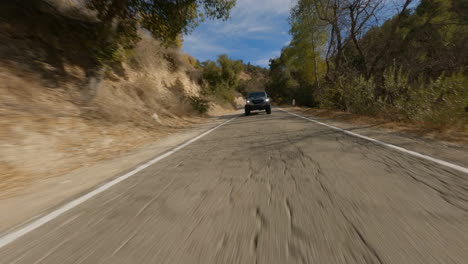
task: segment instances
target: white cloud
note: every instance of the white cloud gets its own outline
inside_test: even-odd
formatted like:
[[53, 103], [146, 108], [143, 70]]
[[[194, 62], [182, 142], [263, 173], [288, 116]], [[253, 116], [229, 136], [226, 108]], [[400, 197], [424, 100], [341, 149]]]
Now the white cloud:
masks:
[[293, 0], [237, 0], [236, 8], [232, 11], [235, 13], [238, 12], [242, 14], [254, 13], [259, 14], [263, 13], [272, 14], [288, 14], [293, 4], [297, 1]]
[[275, 31], [274, 25], [279, 23], [278, 16], [284, 17], [288, 15], [291, 7], [295, 0], [237, 0], [237, 3], [231, 12], [231, 17], [227, 22], [215, 21], [207, 22], [213, 26], [217, 32], [236, 36], [246, 36], [259, 37], [252, 33], [262, 33], [267, 34]]
[[190, 53], [194, 52], [195, 53], [206, 52], [218, 54], [227, 53], [229, 52], [229, 49], [228, 49], [223, 46], [214, 43], [205, 38], [202, 38], [196, 35], [186, 35], [188, 36], [184, 36], [184, 48]]
[[258, 65], [260, 66], [267, 67], [269, 64], [270, 58], [262, 58], [264, 59], [260, 59], [253, 62], [254, 65]]
[[280, 53], [278, 50], [282, 48], [285, 42], [290, 38], [287, 33], [289, 27], [287, 19], [290, 9], [297, 0], [237, 0], [237, 4], [231, 12], [231, 17], [228, 21], [212, 20], [204, 21], [191, 35], [185, 36], [184, 46], [184, 50], [201, 60], [214, 59], [220, 54], [226, 53], [231, 57], [262, 66], [268, 66], [270, 58], [278, 57]]
[[247, 27], [247, 31], [250, 32], [266, 32], [271, 30], [273, 28], [266, 26], [256, 26], [248, 28]]
[[268, 56], [269, 57], [265, 57], [261, 59], [259, 59], [254, 61], [253, 64], [262, 66], [267, 67], [269, 64], [270, 59], [276, 58], [280, 56], [281, 55], [281, 51], [279, 50], [272, 50]]

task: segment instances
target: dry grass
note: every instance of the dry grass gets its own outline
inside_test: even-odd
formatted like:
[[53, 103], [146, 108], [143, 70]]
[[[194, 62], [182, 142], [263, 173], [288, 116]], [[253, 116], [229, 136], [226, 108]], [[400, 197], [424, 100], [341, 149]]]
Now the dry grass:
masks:
[[[74, 78], [60, 79], [53, 85], [39, 72], [27, 66], [28, 58], [24, 58], [24, 65], [20, 60], [11, 68], [11, 61], [0, 60], [0, 198], [5, 198], [37, 180], [62, 175], [75, 169], [97, 163], [141, 146], [174, 132], [178, 129], [201, 122], [202, 117], [198, 117], [186, 97], [199, 94], [201, 87], [186, 74], [193, 68], [183, 54], [177, 51], [163, 48], [155, 41], [145, 36], [133, 54], [131, 63], [122, 65], [123, 73], [112, 72], [113, 77], [105, 79], [93, 87], [94, 91], [87, 91], [85, 69], [79, 66], [67, 63], [63, 65], [67, 75]], [[168, 54], [177, 59], [171, 62], [164, 57]], [[12, 49], [14, 45], [0, 45], [3, 49]], [[177, 62], [177, 70], [170, 65]], [[54, 65], [45, 65], [54, 71]]]
[[20, 2], [13, 4], [0, 4], [0, 113], [0, 198], [8, 196], [37, 180], [61, 175], [75, 169], [105, 160], [158, 139], [179, 129], [201, 122], [201, 118], [190, 104], [189, 96], [200, 96], [200, 76], [195, 68], [196, 60], [177, 49], [165, 47], [141, 31], [142, 40], [132, 52], [121, 50], [125, 62], [101, 69], [89, 46], [96, 45], [93, 33], [95, 16], [84, 8], [84, 0], [47, 0], [50, 6], [38, 12], [35, 6]]
[[385, 118], [364, 116], [341, 111], [323, 109], [295, 107], [293, 109], [300, 112], [312, 115], [317, 117], [333, 119], [333, 120], [346, 122], [351, 124], [362, 125], [374, 125], [378, 127], [400, 132], [407, 133], [427, 138], [440, 140], [444, 141], [464, 144], [468, 144], [468, 131], [461, 131], [457, 129], [445, 128], [441, 128], [439, 127], [435, 128], [416, 122], [401, 122], [389, 121]]
[[199, 120], [192, 118], [186, 118], [179, 121], [178, 125], [156, 129], [142, 128], [129, 123], [114, 124], [97, 120], [85, 120], [74, 117], [54, 118], [36, 115], [32, 116], [21, 115], [8, 118], [10, 125], [3, 125], [1, 130], [6, 136], [1, 138], [2, 147], [0, 151], [2, 169], [0, 173], [2, 195], [0, 197], [4, 197], [36, 180], [62, 175], [75, 169], [92, 165], [100, 161], [112, 158], [129, 150], [134, 149], [172, 133], [178, 128], [187, 127]]
[[[148, 108], [152, 104], [144, 101], [144, 96], [138, 97], [129, 83], [122, 86], [115, 82], [112, 90], [102, 89], [102, 93], [97, 95], [91, 107], [82, 107], [74, 103], [71, 95], [51, 89], [42, 89], [31, 82], [29, 86], [25, 86], [23, 78], [20, 86], [13, 92], [0, 86], [1, 95], [0, 122], [0, 163], [1, 197], [5, 197], [39, 179], [58, 176], [78, 168], [91, 165], [110, 158], [158, 139], [175, 131], [179, 128], [190, 126], [201, 121], [199, 117], [190, 117], [189, 113], [162, 111], [158, 107]], [[147, 97], [151, 95], [152, 90], [145, 90], [143, 94]], [[32, 87], [22, 91], [21, 87]], [[11, 80], [4, 83], [14, 84]], [[157, 98], [157, 93], [152, 95]]]

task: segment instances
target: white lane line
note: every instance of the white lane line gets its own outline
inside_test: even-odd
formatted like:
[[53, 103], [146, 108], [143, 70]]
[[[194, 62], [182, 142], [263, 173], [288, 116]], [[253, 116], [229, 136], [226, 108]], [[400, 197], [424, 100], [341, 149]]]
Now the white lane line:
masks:
[[416, 157], [428, 160], [433, 162], [450, 168], [468, 174], [468, 168], [461, 166], [442, 160], [413, 151], [391, 144], [383, 142], [382, 141], [365, 136], [351, 132], [347, 130], [343, 129], [312, 119], [290, 112], [283, 109], [277, 108], [279, 110], [300, 118], [322, 125], [355, 137], [370, 141], [377, 144], [409, 154]]
[[214, 127], [194, 138], [153, 159], [129, 172], [114, 179], [104, 184], [90, 192], [68, 203], [28, 224], [12, 232], [0, 237], [0, 249], [24, 235], [36, 229], [61, 215], [97, 195], [105, 191], [115, 185], [129, 178], [139, 172], [169, 156], [177, 152], [198, 140], [238, 117], [234, 117]]

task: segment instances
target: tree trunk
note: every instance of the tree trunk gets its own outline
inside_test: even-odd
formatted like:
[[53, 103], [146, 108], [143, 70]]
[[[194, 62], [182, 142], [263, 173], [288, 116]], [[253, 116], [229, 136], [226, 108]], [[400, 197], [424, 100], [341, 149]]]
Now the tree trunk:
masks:
[[319, 85], [318, 72], [318, 68], [317, 70], [318, 66], [317, 57], [314, 53], [314, 71], [316, 86], [316, 87], [317, 92], [320, 88]]
[[[350, 13], [349, 13], [351, 21], [351, 27], [350, 34], [353, 42], [359, 54], [362, 64], [362, 72], [363, 70], [366, 77], [368, 75], [367, 62], [364, 54], [361, 48], [357, 39], [357, 35], [358, 33], [356, 28], [357, 20], [358, 19], [355, 15], [355, 10], [353, 6], [350, 6], [349, 9]], [[364, 21], [365, 21], [369, 20], [368, 19], [367, 17]], [[367, 15], [369, 16], [373, 14], [372, 13]]]

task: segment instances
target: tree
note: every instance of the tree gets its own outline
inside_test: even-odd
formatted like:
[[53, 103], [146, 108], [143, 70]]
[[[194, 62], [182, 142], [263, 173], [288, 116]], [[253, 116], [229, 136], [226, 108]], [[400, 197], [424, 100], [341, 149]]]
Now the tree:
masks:
[[180, 33], [188, 33], [202, 21], [207, 17], [211, 19], [228, 19], [230, 11], [235, 4], [235, 0], [87, 0], [87, 3], [90, 8], [97, 11], [98, 17], [107, 27], [112, 29], [113, 37], [114, 40], [132, 44], [138, 39], [137, 29], [140, 26], [147, 30], [157, 39], [169, 44], [174, 42]]
[[206, 61], [202, 63], [202, 68], [203, 70], [202, 74], [208, 85], [204, 87], [205, 89], [205, 93], [208, 94], [213, 95], [225, 101], [232, 102], [234, 95], [234, 91], [236, 90], [239, 83], [239, 76], [241, 72], [244, 68], [244, 65], [241, 60], [234, 60], [230, 59], [227, 55], [224, 54], [219, 56], [216, 62], [212, 61]]
[[390, 25], [384, 39], [379, 39], [381, 40], [377, 41], [383, 44], [377, 50], [377, 54], [373, 60], [368, 67], [369, 67], [368, 72], [368, 79], [372, 74], [376, 74], [375, 73], [376, 68], [380, 61], [381, 62], [383, 58], [388, 52], [394, 42], [393, 41], [400, 25], [408, 14], [408, 9], [410, 5], [414, 0], [404, 0], [404, 1], [399, 10], [397, 15], [392, 19], [394, 21]]
[[293, 76], [292, 72], [293, 70], [289, 64], [284, 48], [280, 57], [270, 61], [270, 80], [267, 86], [267, 91], [274, 101], [280, 103], [289, 103], [292, 99], [296, 97], [297, 91], [299, 85], [297, 81]]
[[243, 70], [244, 66], [242, 61], [240, 60], [235, 60], [229, 59], [229, 57], [225, 54], [223, 54], [219, 56], [217, 61], [221, 68], [221, 79], [225, 82], [231, 87], [236, 87], [238, 83], [239, 79], [238, 77], [241, 71]]
[[358, 70], [363, 73], [367, 76], [369, 76], [367, 62], [367, 58], [358, 40], [366, 31], [366, 26], [370, 19], [374, 17], [376, 14], [377, 9], [381, 7], [383, 0], [346, 0], [344, 7], [348, 13], [349, 19], [349, 37], [352, 41], [359, 55], [359, 61]]
[[[441, 124], [449, 122], [456, 123], [466, 123], [467, 96], [466, 77], [468, 63], [468, 7], [463, 0], [406, 0], [396, 1], [392, 9], [388, 7], [380, 9], [389, 2], [382, 0], [298, 0], [290, 15], [292, 42], [282, 50], [280, 57], [272, 60], [270, 66], [270, 92], [279, 98], [297, 98], [301, 96], [301, 105], [308, 101], [303, 99], [308, 96], [310, 101], [318, 100], [318, 105], [363, 114], [381, 114], [393, 119], [418, 120]], [[303, 92], [311, 90], [312, 79], [316, 82], [315, 89], [319, 93], [307, 94]], [[327, 66], [326, 74], [321, 73], [320, 62], [324, 59]], [[389, 10], [394, 10], [395, 14], [383, 23], [383, 18], [387, 16]], [[323, 78], [320, 87], [316, 84]]]
[[302, 80], [310, 84], [315, 83], [315, 89], [319, 89], [319, 79], [321, 78], [322, 62], [321, 54], [323, 53], [327, 38], [327, 28], [325, 24], [321, 22], [316, 13], [314, 6], [310, 5], [310, 1], [299, 1], [297, 6], [294, 7], [291, 12], [290, 21], [291, 26], [290, 33], [292, 37], [292, 41], [289, 45], [289, 53], [293, 53], [296, 58], [294, 61], [296, 64], [296, 68], [301, 71]]

